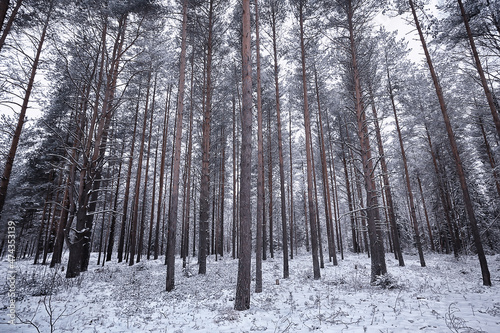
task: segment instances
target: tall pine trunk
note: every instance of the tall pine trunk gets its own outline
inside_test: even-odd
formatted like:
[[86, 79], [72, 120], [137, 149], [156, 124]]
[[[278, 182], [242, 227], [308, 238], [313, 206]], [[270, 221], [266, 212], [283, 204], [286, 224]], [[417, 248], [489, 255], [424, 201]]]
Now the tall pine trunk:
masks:
[[259, 0], [255, 0], [256, 52], [257, 88], [257, 120], [258, 128], [257, 132], [258, 144], [258, 158], [257, 197], [257, 202], [256, 217], [257, 221], [256, 232], [256, 265], [255, 292], [258, 293], [262, 292], [262, 254], [263, 240], [262, 236], [263, 230], [263, 226], [264, 186], [264, 180], [263, 135], [262, 128], [263, 124], [262, 119], [262, 108], [261, 85], [260, 51], [259, 20], [259, 9], [258, 4]]
[[349, 1], [347, 14], [349, 29], [350, 52], [355, 94], [355, 104], [357, 124], [357, 129], [360, 142], [361, 156], [363, 173], [366, 193], [366, 211], [368, 226], [368, 234], [370, 241], [371, 263], [371, 282], [375, 281], [376, 277], [387, 273], [382, 232], [380, 228], [377, 224], [380, 223], [379, 208], [376, 185], [374, 177], [374, 167], [371, 153], [366, 116], [362, 95], [361, 82], [358, 67], [358, 63], [356, 45], [354, 34], [352, 1]]
[[181, 50], [180, 59], [179, 80], [177, 104], [174, 157], [172, 185], [172, 189], [168, 221], [168, 232], [166, 260], [167, 265], [166, 286], [166, 291], [172, 291], [175, 283], [175, 256], [178, 210], [179, 179], [180, 169], [180, 162], [182, 133], [183, 113], [184, 103], [185, 81], [186, 55], [187, 23], [187, 0], [183, 1], [183, 14], [181, 38]]
[[209, 4], [208, 19], [208, 30], [207, 53], [206, 70], [205, 99], [203, 120], [202, 153], [202, 167], [200, 187], [200, 198], [199, 213], [200, 217], [199, 224], [199, 243], [198, 254], [199, 274], [206, 274], [206, 259], [208, 254], [209, 238], [208, 240], [209, 230], [209, 207], [210, 185], [210, 130], [212, 83], [212, 79], [211, 75], [212, 69], [212, 55], [213, 13], [213, 0], [210, 0]]
[[242, 132], [241, 159], [240, 163], [241, 167], [240, 194], [240, 240], [241, 248], [238, 266], [238, 273], [235, 302], [235, 310], [242, 311], [250, 308], [251, 261], [252, 251], [252, 233], [251, 228], [252, 224], [251, 203], [251, 177], [252, 167], [251, 163], [252, 151], [252, 80], [251, 57], [251, 29], [250, 0], [243, 0], [242, 27], [242, 77], [243, 81], [242, 88], [242, 112], [241, 116]]
[[288, 248], [287, 223], [286, 218], [287, 214], [286, 207], [286, 194], [285, 187], [284, 164], [283, 154], [282, 133], [281, 116], [280, 95], [278, 79], [278, 58], [276, 40], [277, 40], [276, 31], [276, 9], [274, 4], [271, 4], [271, 11], [272, 29], [273, 45], [274, 73], [276, 100], [277, 131], [278, 137], [279, 170], [280, 180], [280, 193], [282, 228], [282, 239], [283, 261], [283, 278], [289, 278]]
[[312, 166], [311, 162], [312, 160], [311, 141], [310, 143], [311, 131], [309, 110], [307, 88], [306, 66], [304, 33], [304, 4], [300, 1], [299, 8], [300, 40], [301, 54], [302, 81], [303, 91], [303, 100], [305, 135], [305, 139], [307, 174], [307, 196], [309, 216], [310, 231], [311, 239], [312, 251], [313, 269], [314, 279], [317, 280], [321, 278], [320, 267], [318, 257], [318, 230], [317, 228], [315, 202], [313, 198], [313, 189]]

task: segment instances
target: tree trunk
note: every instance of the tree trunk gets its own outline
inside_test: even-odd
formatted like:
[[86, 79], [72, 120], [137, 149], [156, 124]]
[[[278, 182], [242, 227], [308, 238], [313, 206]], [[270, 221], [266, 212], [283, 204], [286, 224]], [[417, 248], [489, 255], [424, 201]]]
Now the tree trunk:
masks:
[[232, 101], [232, 107], [233, 111], [232, 124], [233, 124], [232, 129], [233, 139], [232, 162], [233, 166], [232, 170], [233, 180], [233, 191], [232, 214], [232, 258], [236, 259], [236, 224], [237, 219], [236, 215], [237, 199], [236, 188], [237, 184], [236, 163], [236, 145], [237, 147], [236, 138], [236, 107], [235, 98], [233, 94]]
[[323, 184], [323, 193], [325, 204], [325, 210], [326, 220], [328, 235], [329, 256], [330, 260], [333, 259], [333, 265], [338, 265], [336, 250], [335, 245], [335, 241], [331, 203], [330, 187], [329, 186], [327, 166], [326, 159], [326, 153], [322, 119], [320, 98], [319, 93], [318, 77], [317, 72], [315, 67], [314, 70], [315, 84], [316, 90], [316, 94], [318, 106], [318, 120], [319, 136], [321, 152], [321, 157]]
[[213, 8], [213, 0], [210, 0], [209, 4], [208, 19], [208, 30], [207, 53], [205, 99], [203, 122], [202, 152], [202, 167], [200, 189], [200, 203], [199, 208], [200, 212], [199, 229], [199, 247], [198, 252], [199, 274], [206, 274], [206, 260], [208, 248], [209, 199], [210, 193], [210, 130], [212, 83], [211, 73], [212, 69], [212, 60]]
[[222, 151], [221, 169], [220, 173], [221, 173], [219, 197], [220, 199], [219, 216], [219, 220], [217, 233], [217, 237], [216, 252], [219, 256], [223, 257], [224, 253], [224, 220], [225, 186], [225, 167], [226, 145], [226, 136], [224, 126], [222, 129], [222, 142], [223, 146]]
[[302, 1], [299, 5], [300, 42], [301, 52], [302, 82], [303, 89], [304, 109], [305, 141], [307, 169], [307, 194], [309, 214], [309, 218], [312, 249], [313, 271], [315, 280], [319, 280], [321, 276], [318, 258], [318, 232], [316, 222], [316, 218], [315, 203], [313, 199], [313, 190], [312, 167], [311, 163], [312, 159], [312, 155], [310, 139], [311, 133], [307, 88], [306, 65], [304, 34], [304, 20], [303, 15], [304, 9]]
[[129, 156], [128, 167], [125, 189], [123, 200], [123, 207], [122, 220], [119, 241], [118, 249], [117, 254], [119, 264], [123, 259], [123, 254], [125, 239], [125, 232], [127, 228], [127, 221], [128, 205], [130, 189], [132, 168], [133, 164], [135, 145], [137, 126], [137, 124], [139, 109], [140, 93], [137, 97], [137, 101], [135, 113], [134, 118], [134, 126], [131, 143]]
[[122, 148], [120, 155], [119, 166], [117, 178], [117, 182], [115, 191], [114, 196], [113, 208], [110, 227], [109, 232], [109, 236], [107, 244], [106, 255], [106, 261], [111, 261], [112, 251], [113, 251], [116, 225], [117, 215], [118, 202], [119, 192], [121, 180], [121, 176], [123, 161], [123, 156], [125, 145], [125, 141], [123, 141]]
[[285, 185], [284, 166], [283, 153], [282, 134], [281, 121], [280, 96], [278, 78], [278, 58], [276, 40], [276, 18], [275, 7], [273, 3], [271, 6], [271, 13], [273, 41], [274, 69], [274, 74], [276, 98], [276, 109], [277, 123], [278, 145], [279, 163], [280, 185], [281, 212], [282, 226], [282, 239], [283, 261], [283, 278], [289, 278], [288, 248], [287, 223], [286, 218], [287, 214], [286, 207], [286, 196]]
[[271, 258], [274, 258], [274, 238], [273, 233], [274, 235], [273, 214], [273, 173], [272, 150], [272, 142], [271, 133], [272, 135], [271, 126], [271, 112], [272, 111], [268, 110], [267, 126], [268, 138], [267, 136], [268, 160], [268, 186], [269, 200], [268, 204], [269, 226], [269, 246], [270, 254]]
[[179, 180], [182, 131], [184, 100], [185, 82], [186, 55], [187, 23], [187, 0], [183, 1], [183, 14], [182, 29], [181, 46], [178, 93], [177, 105], [175, 145], [173, 171], [173, 184], [171, 198], [171, 205], [169, 210], [168, 229], [167, 252], [166, 254], [167, 258], [166, 291], [172, 291], [175, 283], [175, 259], [176, 237], [177, 229], [178, 207]]
[[[295, 233], [296, 233], [296, 229], [294, 225], [295, 222], [294, 213], [293, 178], [293, 176], [292, 145], [291, 114], [291, 107], [289, 110], [289, 141], [290, 175], [290, 254], [291, 254], [290, 258], [293, 259], [293, 253], [294, 243], [297, 251], [297, 241]], [[295, 243], [293, 242], [295, 237]]]
[[429, 53], [427, 47], [418, 19], [414, 5], [412, 0], [408, 0], [410, 5], [415, 23], [426, 58], [429, 69], [431, 74], [443, 117], [446, 127], [448, 136], [452, 150], [463, 195], [465, 206], [471, 227], [475, 245], [481, 268], [483, 281], [483, 285], [487, 286], [491, 286], [491, 281], [490, 274], [479, 231], [473, 206], [464, 172], [455, 137], [450, 121], [442, 90]]
[[[194, 102], [193, 98], [194, 88], [194, 48], [191, 57], [190, 100], [190, 110], [188, 142], [186, 158], [186, 173], [187, 181], [185, 193], [185, 207], [183, 207], [183, 221], [184, 229], [185, 233], [183, 241], [183, 268], [185, 268], [187, 263], [186, 263], [189, 252], [189, 233], [190, 217], [191, 195], [191, 178], [192, 180], [191, 172], [192, 156], [193, 136]], [[194, 238], [193, 241], [194, 244]]]
[[264, 172], [263, 143], [262, 120], [261, 74], [260, 61], [260, 47], [259, 24], [259, 9], [258, 4], [259, 0], [255, 0], [255, 18], [256, 40], [256, 60], [257, 82], [257, 122], [258, 128], [257, 132], [258, 144], [258, 158], [257, 197], [257, 202], [256, 217], [257, 221], [256, 230], [256, 267], [255, 290], [256, 293], [262, 293], [262, 251], [263, 241], [262, 237], [263, 221], [264, 191]]
[[[145, 168], [144, 185], [142, 202], [141, 215], [141, 220], [140, 227], [139, 240], [137, 252], [137, 258], [136, 262], [139, 263], [140, 262], [143, 250], [144, 237], [146, 218], [146, 212], [147, 208], [146, 206], [149, 178], [148, 176], [149, 172], [149, 168], [151, 148], [151, 142], [153, 131], [153, 119], [155, 106], [156, 86], [157, 81], [155, 75], [155, 80], [153, 90], [152, 103], [150, 120], [149, 127], [149, 132], [147, 148], [146, 166]], [[151, 216], [154, 216], [153, 209], [151, 211]], [[148, 107], [148, 102], [146, 102], [146, 107]], [[153, 196], [152, 202], [154, 202], [154, 198]], [[153, 191], [154, 194], [154, 188]]]
[[160, 171], [159, 190], [159, 194], [157, 208], [157, 218], [155, 231], [154, 252], [154, 260], [158, 259], [160, 247], [160, 223], [163, 219], [162, 209], [164, 206], [163, 202], [164, 198], [163, 196], [164, 192], [163, 189], [164, 187], [166, 151], [167, 145], [168, 129], [170, 110], [170, 102], [172, 89], [172, 85], [169, 85], [167, 89], [167, 95], [164, 116], [163, 122], [162, 145], [162, 149], [160, 163]]
[[389, 69], [387, 66], [387, 75], [388, 83], [389, 95], [394, 116], [395, 120], [396, 128], [398, 135], [405, 176], [406, 187], [408, 192], [409, 206], [411, 219], [415, 235], [415, 241], [419, 256], [421, 267], [425, 267], [426, 266], [421, 243], [415, 206], [414, 202], [413, 193], [410, 181], [407, 159], [400, 127], [397, 113]]
[[238, 265], [238, 273], [235, 302], [235, 310], [240, 311], [250, 309], [251, 260], [252, 252], [252, 235], [251, 228], [252, 224], [251, 207], [251, 175], [252, 167], [251, 163], [252, 151], [252, 81], [251, 58], [251, 49], [250, 0], [243, 0], [243, 10], [242, 19], [243, 23], [242, 38], [242, 76], [243, 80], [242, 89], [242, 137], [241, 160], [240, 201], [240, 240], [241, 246], [240, 257]]
[[129, 255], [129, 266], [134, 265], [135, 261], [137, 235], [139, 204], [140, 193], [142, 176], [143, 160], [144, 156], [144, 150], [146, 135], [148, 124], [149, 109], [148, 105], [150, 92], [151, 72], [149, 71], [148, 75], [146, 97], [143, 122], [142, 132], [138, 163], [136, 175], [136, 180], [134, 192], [134, 204], [132, 210], [133, 212], [131, 224], [130, 238]]
[[324, 268], [324, 258], [322, 242], [322, 233], [320, 221], [319, 208], [318, 201], [319, 203], [318, 197], [317, 182], [316, 175], [316, 171], [314, 157], [314, 153], [312, 143], [312, 136], [310, 136], [309, 141], [311, 143], [310, 148], [311, 153], [311, 157], [312, 175], [313, 183], [314, 199], [316, 216], [317, 232], [318, 244], [319, 250], [320, 268]]
[[423, 192], [420, 178], [421, 177], [417, 176], [417, 180], [419, 188], [420, 194], [421, 194], [422, 204], [424, 209], [424, 213], [426, 220], [429, 235], [429, 239], [431, 244], [431, 251], [435, 251], [435, 247], [434, 242], [432, 231], [428, 214], [426, 206], [425, 198]]
[[399, 232], [396, 218], [394, 205], [392, 196], [392, 192], [389, 179], [389, 174], [386, 161], [378, 118], [377, 111], [375, 105], [372, 88], [370, 83], [369, 89], [372, 111], [374, 118], [374, 122], [379, 154], [380, 156], [380, 162], [382, 173], [385, 196], [387, 203], [387, 208], [389, 220], [391, 226], [390, 230], [391, 230], [390, 234], [394, 245], [394, 250], [395, 258], [398, 259], [399, 266], [403, 267], [405, 265], [403, 256], [402, 254], [399, 236]]
[[373, 282], [379, 276], [387, 273], [382, 233], [380, 229], [376, 224], [380, 221], [376, 186], [374, 178], [374, 169], [369, 138], [365, 111], [363, 103], [361, 84], [358, 68], [356, 45], [354, 34], [353, 19], [353, 12], [352, 1], [348, 2], [348, 15], [349, 33], [351, 60], [354, 83], [356, 108], [357, 128], [360, 141], [361, 155], [366, 193], [367, 199], [366, 210], [368, 221], [368, 232], [370, 240], [371, 260], [371, 281]]

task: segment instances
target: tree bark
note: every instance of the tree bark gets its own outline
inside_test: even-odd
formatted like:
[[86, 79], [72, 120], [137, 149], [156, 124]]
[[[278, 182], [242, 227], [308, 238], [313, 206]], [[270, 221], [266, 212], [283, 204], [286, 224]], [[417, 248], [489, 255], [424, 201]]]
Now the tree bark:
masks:
[[302, 79], [304, 106], [305, 145], [306, 150], [307, 180], [307, 197], [308, 203], [310, 228], [312, 251], [313, 269], [314, 279], [317, 280], [321, 277], [318, 255], [318, 232], [316, 222], [316, 218], [315, 203], [313, 199], [313, 190], [312, 167], [311, 163], [312, 155], [310, 139], [310, 135], [311, 131], [307, 90], [306, 64], [304, 34], [304, 7], [303, 9], [304, 4], [300, 1], [299, 8], [300, 40], [301, 54]]
[[243, 0], [243, 10], [242, 19], [243, 23], [242, 38], [242, 75], [243, 79], [242, 90], [242, 137], [241, 160], [240, 201], [240, 240], [241, 246], [240, 257], [238, 265], [238, 273], [235, 302], [235, 310], [240, 311], [250, 309], [251, 260], [252, 250], [252, 236], [251, 227], [252, 223], [251, 206], [251, 183], [252, 127], [252, 80], [251, 57], [251, 49], [250, 0]]
[[162, 145], [160, 164], [159, 196], [158, 199], [155, 234], [154, 249], [154, 260], [158, 259], [159, 254], [160, 250], [160, 223], [163, 219], [162, 209], [164, 206], [164, 195], [163, 197], [164, 192], [165, 170], [166, 150], [167, 146], [168, 130], [170, 110], [170, 101], [171, 97], [172, 85], [169, 85], [167, 89], [167, 95], [164, 116], [163, 122]]
[[166, 252], [167, 260], [166, 291], [172, 291], [175, 284], [175, 256], [178, 210], [179, 177], [180, 169], [180, 162], [182, 133], [183, 113], [184, 103], [185, 81], [186, 53], [187, 25], [187, 0], [183, 1], [183, 12], [181, 46], [179, 78], [177, 105], [175, 147], [174, 153], [173, 176], [173, 182], [171, 198], [171, 205], [169, 210], [168, 227], [167, 254]]
[[213, 43], [212, 39], [213, 31], [213, 0], [209, 0], [208, 23], [207, 59], [206, 70], [205, 100], [203, 122], [202, 152], [202, 167], [200, 189], [200, 198], [199, 213], [200, 217], [199, 224], [199, 245], [198, 252], [199, 274], [206, 274], [206, 262], [208, 247], [208, 237], [210, 182], [210, 130], [212, 83], [212, 79], [211, 75], [212, 69], [212, 53]]
[[319, 93], [318, 75], [317, 74], [316, 68], [314, 68], [314, 74], [316, 93], [318, 108], [318, 121], [320, 146], [321, 150], [321, 161], [323, 185], [323, 193], [325, 204], [325, 212], [328, 235], [329, 257], [331, 261], [333, 258], [333, 265], [338, 265], [336, 250], [335, 245], [335, 240], [333, 222], [333, 217], [331, 205], [331, 199], [327, 168], [326, 157], [326, 152], [323, 127], [320, 98]]
[[258, 145], [258, 158], [257, 197], [257, 202], [256, 217], [257, 221], [256, 230], [256, 267], [255, 290], [256, 293], [262, 293], [262, 262], [263, 240], [262, 236], [263, 226], [264, 186], [264, 164], [262, 120], [261, 72], [260, 63], [260, 46], [259, 23], [259, 8], [258, 6], [259, 0], [255, 0], [255, 15], [256, 45], [256, 60], [257, 82], [257, 123], [258, 127], [257, 131]]
[[287, 214], [286, 207], [286, 195], [285, 186], [284, 165], [283, 152], [282, 135], [281, 120], [280, 97], [278, 78], [278, 58], [276, 40], [276, 9], [274, 3], [271, 6], [272, 33], [273, 41], [274, 74], [276, 98], [277, 133], [278, 137], [279, 170], [280, 178], [280, 189], [282, 229], [282, 239], [283, 261], [283, 278], [289, 278], [288, 248], [287, 223], [286, 218]]
[[383, 239], [381, 231], [377, 224], [380, 221], [376, 186], [374, 178], [374, 169], [368, 132], [368, 128], [366, 122], [366, 116], [363, 103], [361, 84], [358, 68], [356, 45], [354, 34], [352, 1], [348, 1], [348, 16], [350, 49], [351, 59], [355, 92], [357, 127], [360, 143], [364, 179], [367, 199], [366, 210], [368, 222], [368, 234], [370, 239], [371, 261], [371, 281], [374, 282], [378, 276], [382, 275], [387, 273], [385, 258]]
[[383, 187], [387, 204], [387, 208], [389, 220], [391, 227], [390, 232], [394, 247], [394, 251], [395, 257], [398, 261], [401, 267], [405, 266], [404, 259], [402, 254], [399, 236], [399, 231], [396, 218], [394, 204], [392, 196], [392, 192], [389, 179], [389, 174], [386, 161], [378, 118], [371, 84], [369, 88], [372, 111], [374, 118], [374, 122], [379, 154], [380, 156], [380, 163], [382, 171], [383, 183]]

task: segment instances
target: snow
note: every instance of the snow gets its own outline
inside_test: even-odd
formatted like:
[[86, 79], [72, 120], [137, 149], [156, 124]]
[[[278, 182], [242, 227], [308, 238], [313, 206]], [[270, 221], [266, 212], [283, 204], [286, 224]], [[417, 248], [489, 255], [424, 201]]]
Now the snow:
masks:
[[[17, 325], [7, 325], [7, 307], [9, 303], [7, 283], [1, 283], [0, 294], [2, 307], [1, 332], [38, 332], [33, 325], [18, 322], [31, 320], [41, 332], [51, 332], [51, 314], [54, 332], [311, 332], [472, 332], [500, 332], [500, 255], [489, 256], [488, 261], [493, 283], [492, 287], [483, 287], [478, 261], [475, 256], [463, 256], [458, 261], [449, 255], [426, 254], [427, 268], [419, 267], [417, 255], [405, 255], [406, 267], [400, 267], [391, 254], [386, 255], [389, 276], [382, 280], [388, 288], [369, 285], [370, 262], [366, 255], [347, 253], [345, 259], [336, 267], [326, 261], [321, 280], [313, 280], [311, 257], [309, 253], [301, 253], [290, 262], [290, 279], [282, 279], [282, 258], [278, 257], [263, 262], [263, 292], [259, 294], [252, 293], [250, 310], [241, 312], [233, 310], [237, 271], [237, 261], [227, 257], [216, 262], [214, 257], [209, 257], [206, 276], [197, 275], [196, 259], [191, 259], [187, 270], [182, 270], [180, 258], [176, 263], [176, 288], [168, 294], [165, 290], [165, 272], [164, 259], [144, 261], [131, 267], [124, 263], [107, 262], [104, 267], [95, 265], [98, 255], [93, 252], [88, 272], [75, 279], [64, 279], [65, 271], [51, 269], [46, 266], [33, 265], [31, 260], [17, 260]], [[3, 261], [0, 267], [0, 278], [7, 282], [9, 262]]]

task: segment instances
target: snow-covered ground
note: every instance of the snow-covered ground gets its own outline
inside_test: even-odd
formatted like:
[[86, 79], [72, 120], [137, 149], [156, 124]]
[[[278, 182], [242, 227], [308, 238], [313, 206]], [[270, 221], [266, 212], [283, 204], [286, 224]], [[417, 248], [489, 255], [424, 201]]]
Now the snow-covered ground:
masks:
[[96, 265], [96, 255], [92, 254], [90, 270], [77, 279], [66, 280], [61, 269], [56, 272], [45, 266], [33, 266], [31, 261], [17, 261], [17, 323], [23, 321], [32, 323], [9, 325], [7, 316], [9, 303], [7, 279], [8, 262], [2, 262], [0, 268], [1, 319], [0, 332], [38, 332], [51, 332], [51, 325], [54, 332], [248, 332], [252, 331], [275, 332], [404, 332], [500, 332], [500, 255], [487, 257], [494, 287], [483, 287], [476, 256], [464, 256], [458, 261], [448, 255], [426, 254], [427, 268], [420, 268], [417, 256], [405, 255], [406, 267], [400, 267], [391, 255], [387, 254], [387, 263], [390, 276], [387, 289], [369, 284], [370, 262], [366, 256], [347, 253], [345, 259], [336, 267], [327, 261], [320, 280], [313, 280], [310, 254], [304, 253], [290, 261], [290, 279], [282, 279], [282, 258], [269, 259], [263, 263], [264, 281], [262, 294], [252, 293], [250, 310], [241, 312], [233, 310], [238, 261], [227, 258], [217, 261], [209, 257], [206, 276], [197, 275], [196, 259], [191, 259], [188, 270], [182, 271], [181, 260], [177, 261], [176, 289], [169, 293], [165, 292], [165, 260], [145, 261], [130, 267], [123, 263], [107, 262], [104, 267]]

